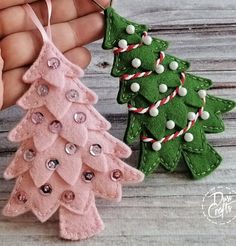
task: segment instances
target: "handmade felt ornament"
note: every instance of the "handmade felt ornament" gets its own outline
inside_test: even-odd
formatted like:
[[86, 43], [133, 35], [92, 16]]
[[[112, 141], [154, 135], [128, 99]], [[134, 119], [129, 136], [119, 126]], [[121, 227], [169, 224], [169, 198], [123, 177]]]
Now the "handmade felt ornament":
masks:
[[30, 84], [29, 90], [18, 100], [17, 104], [27, 111], [23, 119], [9, 134], [9, 140], [20, 143], [20, 146], [4, 175], [6, 179], [18, 178], [10, 198], [3, 211], [4, 215], [12, 217], [30, 211], [34, 213], [41, 222], [46, 222], [59, 208], [60, 236], [65, 239], [78, 240], [90, 237], [100, 232], [104, 226], [95, 204], [95, 195], [111, 200], [120, 201], [122, 194], [122, 184], [141, 182], [144, 176], [141, 172], [124, 163], [120, 158], [127, 158], [131, 153], [130, 148], [107, 132], [110, 128], [110, 123], [97, 112], [93, 106], [97, 101], [97, 95], [82, 84], [79, 79], [83, 74], [83, 70], [66, 59], [60, 51], [56, 48], [51, 39], [50, 20], [52, 9], [51, 0], [46, 0], [49, 13], [49, 24], [46, 32], [35, 14], [29, 5], [24, 6], [26, 11], [42, 34], [44, 44], [38, 58], [23, 77], [24, 82]]
[[219, 155], [208, 142], [205, 135], [207, 133], [218, 133], [224, 131], [224, 125], [221, 115], [233, 109], [235, 105], [234, 101], [227, 100], [210, 95], [208, 95], [206, 90], [210, 88], [213, 83], [209, 80], [186, 72], [190, 65], [189, 63], [174, 56], [164, 53], [168, 46], [168, 42], [155, 38], [153, 38], [149, 35], [147, 26], [132, 22], [118, 15], [112, 7], [103, 10], [105, 14], [106, 29], [103, 44], [103, 49], [113, 49], [114, 55], [114, 61], [111, 73], [112, 76], [120, 78], [120, 86], [117, 101], [121, 104], [127, 104], [129, 113], [128, 120], [128, 124], [125, 135], [124, 140], [127, 144], [132, 144], [140, 138], [140, 150], [139, 169], [146, 174], [152, 173], [161, 165], [170, 171], [174, 171], [182, 158], [192, 173], [193, 178], [198, 179], [210, 174], [220, 163], [222, 159]]

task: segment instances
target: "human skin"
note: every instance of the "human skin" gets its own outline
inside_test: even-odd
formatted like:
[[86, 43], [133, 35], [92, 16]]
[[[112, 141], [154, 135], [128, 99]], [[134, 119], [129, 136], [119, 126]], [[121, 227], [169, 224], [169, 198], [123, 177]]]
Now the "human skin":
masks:
[[[46, 5], [44, 0], [0, 0], [0, 47], [2, 59], [0, 57], [0, 108], [3, 109], [15, 104], [18, 98], [22, 96], [24, 92], [28, 89], [28, 85], [22, 82], [22, 77], [25, 72], [37, 57], [42, 46], [42, 39], [31, 20], [27, 15], [22, 5], [26, 2], [30, 4], [41, 21], [45, 26], [47, 23], [47, 14]], [[91, 54], [84, 46], [103, 37], [104, 23], [104, 19], [102, 14], [100, 13], [101, 9], [90, 0], [52, 0], [53, 10], [51, 22], [52, 24], [52, 34], [54, 43], [65, 56], [71, 61], [84, 69], [88, 66], [91, 60]], [[100, 4], [105, 7], [109, 5], [110, 0], [99, 0]]]

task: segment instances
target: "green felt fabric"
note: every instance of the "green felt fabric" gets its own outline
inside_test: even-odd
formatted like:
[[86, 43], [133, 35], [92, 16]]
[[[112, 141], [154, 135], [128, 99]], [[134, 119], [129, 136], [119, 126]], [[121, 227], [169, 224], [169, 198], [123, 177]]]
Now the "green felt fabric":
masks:
[[185, 151], [183, 151], [183, 155], [186, 162], [193, 176], [193, 178], [198, 179], [202, 178], [206, 176], [212, 172], [216, 167], [218, 167], [222, 160], [221, 156], [215, 151], [211, 145], [207, 144], [205, 150], [199, 154]]
[[[182, 136], [162, 144], [162, 148], [158, 151], [153, 151], [151, 143], [140, 142], [140, 154], [139, 167], [145, 174], [149, 174], [155, 171], [160, 164], [170, 171], [174, 171], [181, 159], [183, 159], [189, 168], [193, 178], [198, 179], [207, 175], [213, 171], [221, 162], [221, 158], [219, 155], [207, 141], [205, 133], [216, 133], [224, 131], [224, 124], [222, 118], [222, 114], [232, 110], [235, 106], [235, 102], [208, 95], [206, 98], [206, 104], [204, 110], [209, 112], [210, 118], [206, 120], [199, 118], [194, 126], [188, 131], [194, 135], [193, 142], [186, 142]], [[115, 77], [119, 77], [126, 73], [131, 74], [138, 72], [153, 71], [152, 75], [144, 78], [140, 78], [128, 81], [120, 80], [120, 87], [117, 99], [118, 103], [122, 104], [126, 103], [138, 108], [145, 107], [170, 95], [180, 84], [180, 80], [181, 72], [186, 72], [190, 65], [188, 62], [167, 54], [162, 63], [165, 68], [164, 73], [158, 75], [155, 71], [156, 60], [159, 58], [160, 51], [166, 51], [168, 42], [154, 38], [152, 44], [149, 46], [144, 45], [132, 51], [115, 55], [114, 62], [111, 74]], [[188, 123], [187, 115], [189, 111], [197, 113], [203, 102], [197, 92], [202, 89], [207, 90], [212, 86], [211, 80], [187, 73], [184, 86], [187, 90], [187, 96], [183, 97], [177, 96], [167, 104], [159, 108], [159, 115], [156, 117], [152, 117], [147, 113], [143, 115], [129, 112], [128, 123], [124, 139], [126, 143], [131, 144], [138, 140], [140, 136], [144, 135], [159, 140], [164, 137], [172, 134], [186, 127]], [[147, 26], [137, 24], [129, 21], [118, 15], [112, 8], [105, 9], [106, 25], [106, 30], [103, 45], [103, 49], [112, 49], [117, 46], [120, 39], [126, 39], [130, 45], [140, 43], [143, 32], [147, 30]], [[142, 61], [142, 65], [137, 70], [132, 67], [131, 62], [133, 58], [138, 58]], [[130, 24], [134, 24], [136, 30], [135, 34], [130, 35], [126, 33], [126, 27]], [[131, 91], [130, 87], [133, 82], [140, 84], [140, 90], [136, 93]], [[175, 71], [170, 70], [169, 65], [171, 61], [177, 61], [179, 65], [178, 69]], [[166, 129], [166, 122], [172, 119], [175, 123], [175, 128], [171, 130]], [[169, 90], [165, 93], [159, 93], [159, 84], [166, 84]]]
[[[143, 32], [148, 30], [148, 27], [145, 25], [136, 24], [136, 23], [129, 21], [124, 18], [120, 16], [115, 12], [113, 8], [109, 7], [111, 8], [107, 8], [104, 12], [105, 18], [105, 23], [106, 29], [102, 47], [104, 48], [102, 49], [113, 49], [113, 48], [118, 46], [118, 43], [120, 39], [126, 39], [128, 43], [128, 44], [139, 43], [141, 42], [141, 37], [143, 33]], [[130, 35], [126, 33], [126, 26], [130, 24], [131, 24], [135, 26], [136, 32], [134, 35]]]

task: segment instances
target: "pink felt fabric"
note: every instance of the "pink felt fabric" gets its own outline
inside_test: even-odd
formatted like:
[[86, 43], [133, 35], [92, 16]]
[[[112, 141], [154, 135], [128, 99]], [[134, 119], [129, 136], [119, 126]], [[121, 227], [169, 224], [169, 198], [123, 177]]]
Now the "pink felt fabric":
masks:
[[[102, 221], [95, 205], [93, 203], [85, 214], [81, 215], [76, 214], [68, 210], [63, 207], [61, 207], [59, 212], [60, 226], [60, 236], [65, 239], [70, 240], [80, 240], [89, 238], [99, 233], [104, 229], [104, 225]], [[77, 222], [80, 221], [80, 223]]]
[[[10, 141], [16, 142], [20, 142], [29, 138], [33, 138], [35, 146], [37, 150], [42, 151], [50, 147], [56, 140], [60, 136], [64, 138], [70, 142], [77, 144], [79, 146], [83, 146], [86, 144], [88, 137], [88, 130], [108, 130], [110, 127], [110, 123], [105, 120], [92, 106], [88, 105], [73, 103], [65, 115], [60, 121], [62, 125], [61, 132], [57, 133], [52, 133], [49, 129], [49, 124], [58, 119], [53, 116], [48, 110], [45, 106], [29, 110], [26, 115], [21, 121], [10, 133], [8, 137]], [[42, 123], [38, 124], [34, 124], [31, 119], [35, 113], [41, 113], [44, 117]], [[82, 123], [77, 123], [74, 119], [74, 115], [78, 112], [82, 113], [86, 115], [86, 121]]]
[[[42, 34], [44, 44], [38, 58], [25, 74], [23, 80], [31, 85], [30, 89], [17, 101], [18, 105], [28, 111], [25, 116], [9, 134], [9, 140], [22, 143], [4, 174], [5, 179], [17, 178], [16, 183], [9, 200], [3, 211], [4, 215], [13, 217], [30, 211], [34, 213], [41, 222], [47, 221], [59, 208], [60, 236], [65, 239], [76, 240], [85, 239], [99, 233], [104, 227], [95, 205], [95, 196], [101, 197], [111, 200], [120, 201], [122, 196], [122, 184], [129, 183], [137, 183], [142, 181], [144, 176], [141, 172], [129, 166], [119, 159], [129, 157], [131, 153], [130, 148], [107, 132], [111, 127], [109, 122], [97, 112], [93, 106], [97, 101], [97, 95], [80, 82], [79, 77], [83, 77], [83, 70], [66, 59], [50, 40], [51, 34], [49, 25], [46, 33], [30, 6], [25, 6], [27, 12]], [[76, 101], [68, 100], [67, 92], [75, 89], [79, 96]], [[39, 94], [38, 89], [40, 85], [46, 85], [49, 90], [45, 95]], [[26, 150], [32, 150], [35, 155], [30, 159], [26, 158]], [[56, 168], [50, 168], [48, 164], [49, 160], [56, 160]], [[49, 13], [49, 24], [51, 13], [51, 0], [46, 0]], [[69, 143], [75, 146], [74, 152], [68, 152], [67, 146]], [[52, 130], [51, 123], [57, 121], [56, 126], [62, 126]], [[51, 59], [57, 62], [52, 64]]]
[[[76, 103], [83, 104], [94, 104], [97, 102], [97, 98], [96, 94], [83, 85], [78, 79], [67, 78], [67, 82], [61, 90], [56, 87], [52, 86], [45, 81], [41, 79], [31, 85], [30, 89], [25, 93], [23, 97], [20, 98], [17, 102], [18, 105], [26, 110], [34, 108], [38, 108], [44, 106], [46, 106], [49, 111], [53, 114], [55, 118], [60, 119], [64, 116], [73, 103], [67, 100], [66, 96], [61, 96], [65, 93], [71, 90], [75, 90], [80, 92], [79, 95], [79, 99]], [[47, 85], [49, 89], [49, 94], [43, 97], [37, 93], [38, 88], [42, 85]]]

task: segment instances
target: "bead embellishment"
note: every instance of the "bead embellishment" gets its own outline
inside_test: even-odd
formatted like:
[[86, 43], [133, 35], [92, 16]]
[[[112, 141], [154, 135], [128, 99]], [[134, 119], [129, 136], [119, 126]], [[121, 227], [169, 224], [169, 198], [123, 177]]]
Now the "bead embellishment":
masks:
[[52, 124], [49, 125], [49, 129], [52, 133], [59, 134], [60, 133], [62, 129], [62, 125], [61, 122], [60, 122], [57, 120], [54, 121], [50, 123]]
[[37, 89], [37, 94], [42, 97], [44, 97], [48, 95], [49, 93], [49, 88], [46, 84], [42, 84], [38, 86]]
[[77, 151], [77, 146], [75, 144], [71, 143], [67, 143], [65, 146], [65, 152], [69, 155], [74, 155]]
[[[184, 135], [184, 140], [187, 142], [191, 142], [195, 139], [194, 138], [193, 134], [188, 132], [196, 123], [199, 117], [203, 117], [201, 116], [204, 115], [204, 110], [206, 103], [206, 97], [202, 99], [203, 103], [202, 107], [200, 108], [196, 114], [193, 112], [189, 112], [188, 115], [188, 119], [193, 117], [195, 115], [194, 119], [189, 121], [186, 127], [170, 135], [168, 135], [158, 140], [147, 136], [142, 136], [141, 139], [144, 143], [152, 143], [152, 146], [153, 150], [158, 151], [161, 149], [161, 144], [175, 139], [183, 135]], [[206, 115], [207, 117], [209, 116], [207, 115]]]
[[69, 102], [78, 102], [79, 100], [79, 92], [76, 90], [72, 89], [66, 92], [66, 97]]
[[123, 175], [121, 171], [122, 170], [117, 169], [115, 171], [114, 169], [111, 173], [111, 177], [112, 181], [116, 182], [120, 180], [121, 180], [121, 179]]
[[54, 170], [58, 167], [59, 163], [60, 162], [56, 159], [51, 159], [46, 161], [46, 166], [49, 170], [53, 171]]
[[54, 70], [58, 68], [60, 65], [60, 60], [58, 58], [54, 57], [52, 58], [50, 58], [47, 63], [47, 64], [49, 68]]
[[22, 191], [20, 191], [16, 193], [15, 196], [16, 202], [19, 204], [24, 204], [28, 201], [26, 193]]
[[136, 83], [132, 83], [130, 87], [131, 91], [135, 93], [139, 91], [140, 89], [140, 85], [139, 84], [135, 82]]
[[51, 194], [52, 192], [52, 186], [49, 184], [45, 184], [41, 186], [40, 189], [39, 188], [41, 194], [47, 196]]
[[74, 114], [74, 119], [76, 123], [81, 124], [85, 122], [87, 117], [86, 118], [86, 114], [82, 112], [78, 112]]
[[44, 115], [40, 112], [36, 112], [32, 114], [31, 119], [32, 123], [36, 125], [41, 124], [42, 123], [44, 119]]
[[61, 197], [62, 201], [64, 201], [66, 203], [71, 203], [75, 198], [75, 193], [73, 192], [74, 191], [68, 190], [63, 192]]
[[95, 176], [95, 174], [91, 171], [87, 171], [83, 172], [82, 178], [86, 183], [90, 183]]
[[89, 150], [91, 155], [94, 156], [99, 156], [102, 152], [102, 147], [98, 144], [94, 144], [92, 145], [91, 145]]
[[130, 35], [135, 33], [135, 27], [132, 25], [128, 25], [126, 28], [126, 29], [127, 34], [131, 34]]
[[36, 155], [35, 151], [32, 149], [28, 149], [24, 151], [23, 158], [25, 161], [30, 162], [34, 160]]

